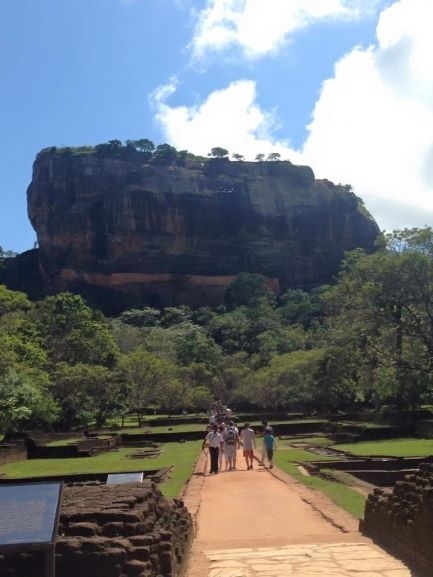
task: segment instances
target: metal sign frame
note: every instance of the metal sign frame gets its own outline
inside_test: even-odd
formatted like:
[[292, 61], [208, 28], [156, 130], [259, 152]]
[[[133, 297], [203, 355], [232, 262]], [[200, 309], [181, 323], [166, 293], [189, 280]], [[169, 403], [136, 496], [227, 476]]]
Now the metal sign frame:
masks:
[[[60, 512], [61, 497], [63, 489], [63, 482], [57, 483], [31, 483], [0, 486], [0, 554], [20, 553], [36, 551], [45, 551], [46, 567], [46, 577], [55, 577], [55, 548]], [[25, 521], [21, 517], [25, 515]]]

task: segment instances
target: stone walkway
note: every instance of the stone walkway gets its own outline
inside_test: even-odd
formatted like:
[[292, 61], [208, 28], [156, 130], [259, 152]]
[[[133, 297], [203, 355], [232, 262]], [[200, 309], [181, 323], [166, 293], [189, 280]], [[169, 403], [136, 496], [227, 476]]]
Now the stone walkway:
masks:
[[245, 470], [244, 461], [239, 450], [238, 455], [238, 470], [210, 476], [203, 474], [206, 468], [206, 461], [203, 452], [197, 463], [195, 471], [185, 490], [182, 498], [195, 519], [196, 535], [193, 542], [185, 577], [355, 577], [423, 577], [413, 573], [400, 561], [394, 558], [359, 533], [358, 521], [337, 507], [325, 496], [304, 486], [277, 468], [271, 471], [257, 465], [252, 471]]

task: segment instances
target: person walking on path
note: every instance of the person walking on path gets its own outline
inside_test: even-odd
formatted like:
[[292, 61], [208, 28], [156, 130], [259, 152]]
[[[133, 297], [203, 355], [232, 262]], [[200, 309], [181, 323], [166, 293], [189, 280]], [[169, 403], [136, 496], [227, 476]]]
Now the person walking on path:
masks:
[[243, 447], [243, 455], [245, 459], [247, 470], [253, 469], [253, 458], [254, 454], [253, 452], [253, 448], [256, 448], [255, 435], [254, 430], [250, 427], [250, 423], [246, 422], [241, 432], [240, 437]]
[[273, 469], [273, 459], [274, 451], [276, 450], [276, 446], [275, 439], [273, 435], [269, 430], [270, 429], [265, 429], [265, 433], [263, 439], [263, 445], [265, 449], [268, 462], [269, 469]]
[[[265, 435], [268, 431], [272, 436], [273, 434], [273, 429], [268, 423], [268, 421], [264, 420], [262, 421], [263, 431], [263, 435]], [[266, 454], [266, 448], [263, 442], [261, 453], [260, 465], [264, 465]]]
[[210, 474], [218, 474], [219, 455], [219, 451], [224, 449], [222, 447], [223, 443], [223, 439], [221, 435], [218, 431], [218, 425], [215, 424], [212, 430], [206, 436], [204, 442], [203, 440], [202, 449], [208, 446], [210, 457]]
[[235, 426], [233, 421], [229, 421], [228, 426], [224, 433], [224, 449], [226, 458], [228, 462], [228, 471], [236, 469], [236, 451], [240, 446], [239, 435], [238, 430]]
[[218, 426], [219, 432], [223, 439], [223, 443], [219, 451], [219, 470], [222, 470], [222, 467], [223, 457], [224, 459], [225, 470], [227, 471], [228, 467], [228, 461], [227, 452], [225, 449], [225, 436], [226, 426], [224, 422]]

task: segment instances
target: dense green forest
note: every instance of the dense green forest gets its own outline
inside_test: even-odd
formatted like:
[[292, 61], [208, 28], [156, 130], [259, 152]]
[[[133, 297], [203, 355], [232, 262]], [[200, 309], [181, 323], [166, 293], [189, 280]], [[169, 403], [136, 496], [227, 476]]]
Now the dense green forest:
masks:
[[369, 255], [360, 250], [347, 254], [335, 283], [309, 291], [290, 290], [278, 297], [266, 287], [266, 279], [260, 275], [240, 273], [227, 289], [224, 307], [192, 310], [186, 306], [127, 310], [117, 318], [105, 318], [101, 312], [91, 309], [80, 296], [64, 292], [33, 303], [23, 294], [0, 286], [0, 432], [24, 428], [49, 427], [66, 429], [91, 423], [102, 425], [111, 417], [134, 413], [139, 422], [150, 407], [170, 413], [184, 409], [191, 411], [207, 410], [213, 399], [219, 398], [234, 408], [260, 407], [266, 410], [320, 412], [356, 409], [360, 407], [408, 409], [432, 402], [433, 348], [433, 229], [427, 228], [397, 231], [381, 238], [375, 252]]

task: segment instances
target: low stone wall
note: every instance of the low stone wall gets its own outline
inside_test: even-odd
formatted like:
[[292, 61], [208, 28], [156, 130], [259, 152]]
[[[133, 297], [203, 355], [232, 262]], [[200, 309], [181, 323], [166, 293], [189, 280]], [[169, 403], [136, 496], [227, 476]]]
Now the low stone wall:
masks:
[[109, 438], [103, 439], [97, 438], [81, 439], [76, 442], [55, 446], [39, 445], [27, 439], [28, 459], [61, 458], [72, 458], [89, 456], [114, 449], [118, 447], [120, 443], [120, 437], [113, 436]]
[[[63, 492], [56, 550], [56, 577], [177, 577], [181, 574], [193, 533], [192, 518], [182, 501], [166, 499], [154, 483], [145, 480], [141, 483], [110, 485], [86, 485], [65, 487]], [[11, 577], [37, 577], [44, 575], [44, 560], [36, 554], [0, 556], [0, 575]]]
[[0, 443], [0, 465], [27, 459], [27, 450], [24, 442], [19, 442], [15, 443]]
[[433, 577], [433, 464], [429, 463], [420, 464], [419, 472], [406, 476], [405, 480], [397, 482], [391, 494], [377, 488], [367, 499], [364, 520], [360, 522], [360, 531], [418, 570], [423, 577]]

